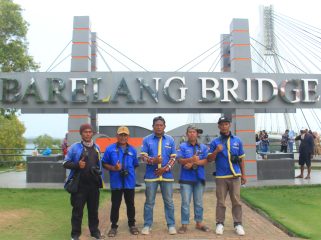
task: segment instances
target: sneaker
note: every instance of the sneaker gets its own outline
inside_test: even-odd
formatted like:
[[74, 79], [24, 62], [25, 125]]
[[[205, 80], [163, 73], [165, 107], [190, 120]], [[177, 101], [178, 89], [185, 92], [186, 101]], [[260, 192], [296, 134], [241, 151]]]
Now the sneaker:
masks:
[[244, 236], [245, 234], [245, 232], [243, 226], [239, 224], [240, 225], [236, 225], [235, 227], [235, 231], [237, 235]]
[[224, 225], [220, 223], [219, 222], [216, 226], [216, 232], [215, 230], [216, 234], [221, 235], [223, 235], [224, 229]]
[[142, 229], [141, 233], [144, 235], [149, 235], [151, 230], [152, 229], [148, 226], [146, 226]]
[[79, 236], [74, 236], [70, 238], [72, 239], [70, 240], [79, 240]]
[[177, 234], [176, 228], [173, 226], [172, 226], [168, 228], [168, 232], [170, 235], [174, 235]]

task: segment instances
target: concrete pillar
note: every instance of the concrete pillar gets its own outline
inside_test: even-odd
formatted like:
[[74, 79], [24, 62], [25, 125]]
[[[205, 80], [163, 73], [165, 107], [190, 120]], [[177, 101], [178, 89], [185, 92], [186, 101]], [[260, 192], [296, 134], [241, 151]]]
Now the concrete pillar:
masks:
[[91, 72], [96, 72], [97, 68], [97, 34], [96, 32], [92, 32], [91, 35]]
[[[246, 176], [248, 180], [257, 180], [257, 170], [256, 153], [255, 130], [255, 109], [236, 109], [235, 113], [232, 117], [233, 126], [235, 127], [235, 134], [240, 137], [243, 143], [246, 156], [245, 165], [246, 172]], [[233, 19], [230, 26], [230, 33], [231, 37], [230, 48], [231, 72], [244, 73], [252, 73], [251, 57], [250, 44], [249, 28], [249, 24], [247, 19]]]
[[70, 146], [72, 144], [81, 140], [79, 129], [81, 125], [86, 123], [90, 123], [90, 112], [87, 110], [89, 109], [69, 109], [68, 112], [68, 139], [67, 137], [68, 146]]
[[[92, 32], [91, 35], [91, 70], [92, 72], [96, 72], [97, 68], [97, 34], [96, 32]], [[95, 134], [99, 133], [98, 118], [97, 109], [90, 109], [90, 122], [93, 127], [93, 130], [94, 134]]]
[[250, 43], [249, 28], [249, 24], [247, 19], [233, 19], [230, 26], [230, 36], [231, 34], [230, 50], [231, 68], [231, 72], [237, 72], [241, 73], [246, 72], [252, 72], [251, 58]]
[[221, 60], [222, 58], [221, 65], [221, 71], [224, 72], [230, 72], [231, 70], [230, 52], [230, 34], [221, 34]]
[[[73, 28], [71, 62], [71, 72], [91, 72], [91, 35], [89, 17], [87, 16], [74, 16]], [[68, 112], [69, 117], [68, 120], [68, 135], [67, 140], [69, 146], [74, 143], [81, 140], [79, 132], [80, 125], [86, 123], [90, 123], [91, 114], [88, 109], [69, 109]]]
[[245, 153], [246, 157], [245, 164], [245, 168], [246, 176], [248, 180], [257, 180], [257, 170], [256, 153], [255, 130], [255, 113], [253, 109], [236, 109], [235, 114], [232, 119], [233, 122], [235, 122], [235, 134], [242, 140]]
[[91, 35], [89, 17], [87, 16], [75, 16], [74, 19], [73, 28], [72, 45], [71, 72], [91, 72]]

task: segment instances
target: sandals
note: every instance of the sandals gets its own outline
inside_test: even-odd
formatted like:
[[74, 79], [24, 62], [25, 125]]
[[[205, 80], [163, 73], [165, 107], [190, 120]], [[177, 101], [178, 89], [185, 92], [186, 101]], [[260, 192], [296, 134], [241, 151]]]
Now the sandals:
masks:
[[205, 226], [207, 225], [203, 225], [199, 227], [196, 227], [196, 229], [204, 232], [209, 232], [210, 231], [209, 227]]
[[138, 235], [139, 234], [139, 230], [136, 228], [138, 227], [132, 226], [129, 228], [130, 233], [133, 235]]
[[115, 228], [111, 228], [108, 233], [108, 235], [107, 233], [108, 237], [115, 237], [117, 233], [117, 229]]
[[179, 228], [178, 232], [179, 234], [183, 234], [187, 232], [187, 225], [183, 225]]

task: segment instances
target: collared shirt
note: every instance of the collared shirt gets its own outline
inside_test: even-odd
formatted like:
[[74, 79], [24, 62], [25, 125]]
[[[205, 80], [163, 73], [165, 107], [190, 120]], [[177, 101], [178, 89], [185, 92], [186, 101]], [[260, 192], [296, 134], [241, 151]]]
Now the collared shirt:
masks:
[[105, 151], [104, 155], [102, 159], [102, 163], [106, 163], [110, 165], [115, 166], [119, 160], [123, 170], [128, 171], [128, 175], [124, 176], [121, 175], [121, 171], [109, 171], [110, 177], [110, 183], [111, 189], [134, 189], [136, 182], [135, 169], [138, 165], [137, 152], [135, 148], [129, 145], [124, 149], [120, 147], [116, 142], [107, 147]]
[[165, 172], [162, 176], [158, 177], [154, 172], [157, 168], [166, 167], [170, 170], [175, 162], [176, 154], [175, 144], [174, 139], [170, 136], [165, 134], [160, 138], [153, 133], [143, 138], [143, 143], [141, 149], [141, 154], [153, 158], [161, 155], [162, 159], [162, 163], [157, 165], [156, 164], [150, 165], [152, 164], [146, 164], [146, 172], [144, 177], [145, 181], [174, 181], [173, 174], [169, 171]]
[[245, 156], [243, 148], [243, 145], [239, 137], [230, 134], [230, 136], [226, 138], [222, 138], [222, 136], [215, 138], [210, 144], [210, 148], [209, 153], [212, 153], [220, 143], [221, 144], [223, 145], [223, 151], [222, 151], [217, 154], [215, 162], [216, 166], [216, 178], [231, 178], [241, 176], [241, 172], [239, 164], [235, 163], [235, 164], [231, 162], [231, 156], [237, 156], [241, 158], [244, 158]]
[[[71, 162], [78, 165], [80, 159], [84, 150], [84, 147], [82, 143], [81, 142], [77, 142], [77, 143], [72, 144], [68, 150], [67, 154], [65, 157], [64, 162], [63, 164], [70, 161]], [[98, 155], [97, 167], [98, 166], [101, 170], [101, 159], [100, 150], [98, 145], [94, 144], [94, 148]], [[74, 176], [76, 170], [72, 168], [65, 184]], [[103, 182], [101, 177], [99, 177], [99, 182], [101, 188], [103, 186]]]
[[[177, 152], [177, 159], [184, 158], [190, 158], [194, 155], [198, 155], [200, 160], [203, 160], [207, 158], [208, 152], [207, 146], [203, 144], [198, 144], [197, 142], [194, 146], [187, 141], [180, 144], [179, 148]], [[182, 164], [179, 182], [182, 183], [195, 183], [199, 181], [205, 183], [205, 173], [204, 166], [198, 166], [197, 169], [186, 169]]]

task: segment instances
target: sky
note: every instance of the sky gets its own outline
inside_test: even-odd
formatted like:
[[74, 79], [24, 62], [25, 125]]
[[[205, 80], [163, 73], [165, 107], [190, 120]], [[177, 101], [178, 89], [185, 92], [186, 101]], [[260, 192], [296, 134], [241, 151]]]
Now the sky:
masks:
[[[174, 71], [196, 56], [220, 41], [220, 34], [229, 33], [229, 26], [233, 18], [249, 18], [251, 36], [257, 36], [259, 31], [259, 6], [272, 4], [276, 12], [295, 18], [315, 26], [321, 26], [319, 14], [321, 2], [308, 0], [302, 1], [258, 1], [254, 0], [242, 1], [233, 0], [227, 1], [201, 0], [164, 0], [160, 1], [150, 0], [93, 0], [89, 1], [79, 0], [43, 0], [14, 0], [14, 2], [20, 4], [23, 9], [23, 17], [29, 24], [29, 29], [27, 37], [29, 44], [29, 53], [41, 66], [40, 71], [44, 73], [72, 38], [73, 16], [90, 16], [91, 29], [97, 33], [99, 37], [131, 58], [150, 71]], [[67, 131], [68, 118], [67, 114], [21, 114], [19, 117], [26, 127], [25, 137], [34, 137], [45, 133], [57, 138], [62, 138]], [[100, 114], [98, 120], [100, 125], [140, 125], [150, 129], [154, 114], [129, 116], [113, 114], [104, 115]], [[192, 121], [198, 121], [200, 117], [202, 122], [215, 122], [219, 116], [214, 114], [206, 114], [194, 117], [183, 113], [178, 118], [176, 114], [163, 114], [167, 121], [167, 130]], [[57, 72], [70, 70], [70, 57], [53, 70]], [[98, 65], [98, 71], [105, 71], [108, 69], [100, 59]], [[113, 71], [121, 70], [117, 64], [109, 62]], [[68, 56], [71, 52], [70, 44], [61, 57]], [[132, 66], [134, 71], [142, 71], [139, 67]], [[108, 63], [110, 58], [106, 57]], [[207, 71], [208, 67], [202, 71]]]

